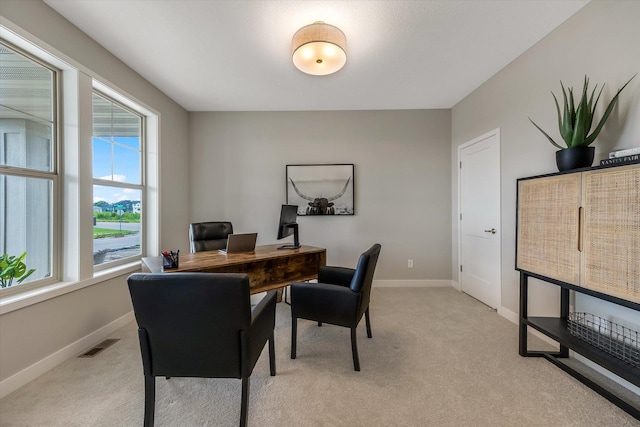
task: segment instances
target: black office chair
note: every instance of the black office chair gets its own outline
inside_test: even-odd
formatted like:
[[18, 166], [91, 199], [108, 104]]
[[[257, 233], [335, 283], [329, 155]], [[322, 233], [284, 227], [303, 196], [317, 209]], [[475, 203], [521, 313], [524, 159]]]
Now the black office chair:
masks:
[[381, 244], [375, 244], [360, 256], [356, 269], [324, 266], [319, 268], [318, 283], [291, 283], [292, 336], [291, 349], [291, 359], [296, 359], [297, 318], [317, 321], [320, 327], [322, 322], [350, 328], [353, 360], [355, 370], [360, 371], [356, 337], [356, 329], [364, 313], [365, 314], [367, 334], [368, 338], [372, 338], [369, 311], [370, 292], [375, 269], [381, 248]]
[[274, 344], [276, 290], [270, 291], [252, 311], [250, 305], [248, 276], [243, 274], [188, 273], [133, 274], [127, 279], [137, 322], [145, 382], [145, 402], [144, 427], [151, 427], [154, 423], [155, 399], [155, 377], [242, 378], [242, 390], [240, 426], [246, 426], [248, 409], [250, 377], [253, 369], [267, 341], [269, 341], [270, 375], [276, 375]]
[[190, 249], [191, 253], [222, 249], [226, 248], [228, 234], [233, 234], [232, 222], [223, 221], [215, 221], [213, 222], [209, 222], [191, 223], [189, 229]]

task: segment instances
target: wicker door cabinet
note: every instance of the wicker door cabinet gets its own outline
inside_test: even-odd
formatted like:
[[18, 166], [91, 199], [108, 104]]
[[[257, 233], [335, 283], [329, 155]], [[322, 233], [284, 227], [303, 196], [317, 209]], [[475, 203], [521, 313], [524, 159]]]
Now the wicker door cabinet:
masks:
[[[615, 354], [576, 336], [570, 332], [569, 293], [573, 291], [581, 293], [635, 310], [640, 311], [640, 164], [587, 168], [573, 171], [519, 179], [517, 183], [517, 217], [516, 268], [520, 273], [519, 354], [526, 357], [544, 357], [601, 394], [636, 418], [640, 420], [640, 406], [637, 400], [629, 399], [615, 387], [599, 380], [589, 374], [590, 370], [574, 361], [568, 362], [569, 350], [576, 352], [636, 386], [640, 387], [640, 368], [635, 362], [629, 363]], [[530, 277], [560, 286], [560, 317], [528, 317], [528, 289]], [[527, 326], [536, 329], [559, 343], [559, 351], [529, 351], [527, 344]], [[638, 343], [635, 335], [636, 354]]]

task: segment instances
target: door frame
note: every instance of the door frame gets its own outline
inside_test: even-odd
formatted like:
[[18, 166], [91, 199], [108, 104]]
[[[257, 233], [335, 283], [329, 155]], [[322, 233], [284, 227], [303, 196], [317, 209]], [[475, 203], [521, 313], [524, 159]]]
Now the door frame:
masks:
[[[457, 263], [458, 283], [457, 289], [462, 293], [462, 276], [460, 271], [459, 271], [462, 259], [462, 225], [461, 227], [462, 192], [461, 154], [462, 150], [475, 144], [495, 136], [497, 137], [498, 150], [501, 154], [501, 137], [500, 128], [496, 128], [469, 141], [458, 146], [457, 149], [457, 191], [458, 201], [456, 219], [457, 223], [458, 251]], [[503, 236], [501, 203], [502, 201], [501, 180], [502, 176], [501, 163], [501, 155], [498, 164], [499, 162], [499, 210], [498, 227], [500, 227], [500, 239], [498, 259], [498, 280], [499, 292], [498, 305], [497, 310], [500, 310], [502, 306], [502, 236]]]

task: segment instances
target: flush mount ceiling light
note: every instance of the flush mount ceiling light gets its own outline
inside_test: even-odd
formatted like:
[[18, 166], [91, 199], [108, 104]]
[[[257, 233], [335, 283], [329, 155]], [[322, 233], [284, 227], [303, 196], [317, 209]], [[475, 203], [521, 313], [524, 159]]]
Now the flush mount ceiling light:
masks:
[[346, 38], [343, 32], [336, 27], [325, 23], [321, 21], [317, 21], [300, 29], [294, 34], [292, 42], [292, 53], [294, 65], [302, 72], [313, 75], [326, 75], [334, 73], [341, 69], [346, 62]]

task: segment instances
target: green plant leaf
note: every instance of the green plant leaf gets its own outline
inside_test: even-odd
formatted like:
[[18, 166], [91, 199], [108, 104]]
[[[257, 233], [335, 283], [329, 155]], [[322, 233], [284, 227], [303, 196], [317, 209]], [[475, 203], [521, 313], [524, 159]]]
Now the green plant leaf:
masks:
[[587, 92], [588, 88], [588, 79], [585, 75], [585, 78], [582, 93], [576, 113], [576, 121], [574, 129], [574, 133], [571, 144], [571, 147], [578, 147], [584, 145], [586, 136], [589, 130], [591, 121], [591, 112], [588, 105], [588, 96]]
[[25, 274], [25, 273], [27, 269], [25, 263], [21, 262], [18, 262], [15, 268], [14, 272], [14, 276], [19, 277], [20, 277]]
[[576, 123], [573, 136], [570, 147], [572, 148], [575, 147], [582, 146], [585, 139], [585, 129], [588, 118], [585, 112], [586, 108], [582, 103], [578, 106]]
[[[563, 119], [561, 115], [558, 101], [554, 93], [551, 91], [556, 107], [560, 134], [563, 140], [567, 143], [570, 134], [570, 130], [566, 127], [566, 123]], [[567, 117], [567, 111], [568, 107], [566, 95], [564, 97], [564, 117]], [[564, 90], [563, 93], [564, 95]]]
[[13, 265], [11, 265], [5, 269], [1, 272], [1, 275], [2, 279], [7, 280], [11, 279], [14, 275], [15, 266]]
[[555, 146], [560, 149], [563, 149], [563, 147], [562, 147], [555, 142], [549, 135], [534, 122], [533, 122], [530, 117], [529, 119], [534, 126], [547, 137], [548, 140]]
[[587, 129], [590, 130], [592, 125], [593, 119], [595, 112], [595, 108], [597, 104], [601, 92], [599, 94], [595, 104], [593, 102], [596, 90], [598, 85], [596, 84], [592, 92], [588, 102], [588, 107], [590, 114], [590, 121]]
[[[603, 84], [594, 103], [591, 109], [592, 119], [592, 121], [595, 116], [595, 111], [605, 85]], [[589, 144], [591, 143], [587, 143], [587, 145]], [[591, 129], [591, 128], [592, 127], [588, 128]]]
[[569, 98], [569, 116], [571, 127], [572, 131], [573, 130], [575, 125], [576, 119], [576, 111], [574, 101], [573, 88], [568, 88]]
[[[638, 73], [636, 73], [620, 88], [607, 107], [595, 130], [589, 135], [594, 121], [596, 109], [604, 88], [604, 83], [598, 92], [598, 84], [596, 84], [589, 95], [589, 78], [585, 75], [581, 96], [577, 103], [574, 96], [572, 87], [565, 88], [563, 83], [560, 81], [563, 97], [563, 112], [561, 113], [558, 99], [555, 94], [551, 92], [555, 103], [560, 134], [568, 148], [590, 145], [596, 139], [610, 115], [617, 102], [619, 96], [623, 89], [635, 78]], [[558, 144], [539, 126], [529, 118], [532, 123], [538, 130], [544, 134], [551, 144], [560, 149], [565, 149]]]
[[19, 284], [32, 274], [36, 270], [31, 268], [28, 272], [26, 265], [23, 261], [28, 253], [24, 252], [19, 257], [6, 255], [8, 254], [3, 254], [0, 258], [0, 286], [3, 288], [10, 287], [15, 279], [17, 284]]
[[[570, 145], [573, 133], [573, 121], [572, 117], [573, 103], [573, 99], [570, 89], [569, 92], [571, 103], [570, 105], [567, 95], [567, 92], [564, 87], [562, 81], [560, 81], [561, 86], [563, 95], [564, 106], [564, 110], [563, 119], [559, 119], [560, 134], [568, 148]], [[554, 94], [552, 94], [557, 105], [557, 100]]]
[[599, 123], [593, 133], [586, 138], [585, 142], [585, 146], [587, 146], [593, 142], [596, 138], [602, 129], [604, 125], [616, 104], [619, 96], [622, 91], [631, 81], [631, 80], [637, 76], [637, 72], [618, 90], [616, 94], [612, 99], [606, 109]]
[[23, 275], [17, 280], [17, 284], [19, 284], [27, 278], [34, 272], [35, 272], [35, 269], [31, 269]]

